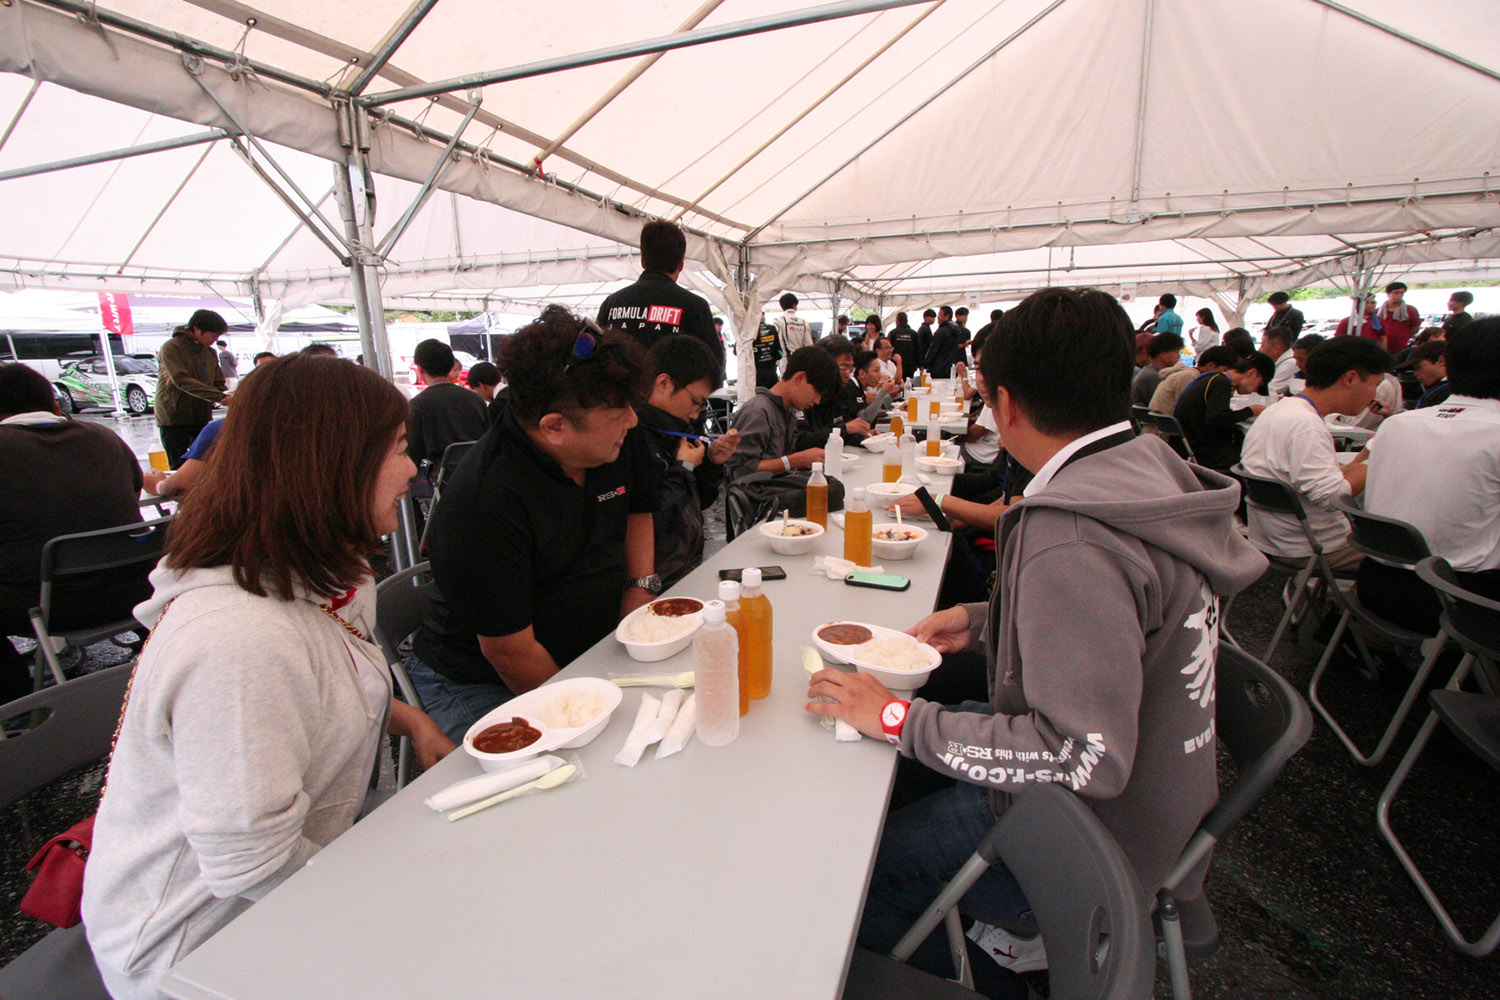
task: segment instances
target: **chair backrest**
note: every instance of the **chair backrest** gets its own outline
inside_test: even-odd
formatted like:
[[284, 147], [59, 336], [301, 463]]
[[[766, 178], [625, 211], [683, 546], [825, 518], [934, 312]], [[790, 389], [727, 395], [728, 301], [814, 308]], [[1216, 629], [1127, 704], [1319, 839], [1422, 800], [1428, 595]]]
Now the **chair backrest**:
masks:
[[120, 714], [134, 661], [92, 673], [44, 689], [0, 707], [0, 723], [40, 710], [46, 715], [34, 728], [9, 733], [0, 741], [0, 808], [81, 766], [103, 757], [108, 751]]
[[1293, 755], [1307, 742], [1312, 730], [1312, 715], [1304, 699], [1285, 678], [1239, 648], [1221, 642], [1218, 649], [1216, 668], [1216, 734], [1234, 759], [1240, 777], [1224, 794], [1200, 825], [1219, 841], [1261, 798]]
[[1084, 803], [1060, 784], [1035, 784], [1014, 800], [978, 850], [992, 864], [1001, 860], [1015, 876], [1033, 909], [1047, 953], [1051, 996], [1063, 1000], [1086, 998], [1132, 1000], [1151, 997], [1155, 976], [1154, 936], [1143, 891], [1128, 860], [1110, 833]]
[[1148, 416], [1168, 442], [1183, 457], [1189, 460], [1194, 458], [1190, 444], [1182, 428], [1173, 415], [1152, 411]]
[[376, 587], [376, 621], [374, 637], [390, 663], [400, 663], [399, 647], [421, 624], [431, 613], [437, 593], [430, 562], [423, 562], [394, 574], [381, 581]]
[[165, 549], [167, 525], [172, 521], [171, 516], [109, 528], [54, 537], [44, 545], [40, 559], [40, 606], [45, 621], [51, 617], [53, 583], [62, 578], [139, 566], [145, 572], [160, 559]]
[[1149, 406], [1136, 404], [1132, 404], [1131, 408], [1132, 416], [1132, 421], [1135, 426], [1137, 433], [1143, 428], [1151, 424], [1150, 414], [1151, 412]]
[[1248, 473], [1240, 463], [1231, 468], [1231, 473], [1242, 482], [1247, 503], [1266, 510], [1293, 515], [1300, 521], [1306, 522], [1306, 513], [1297, 492], [1281, 481]]
[[1468, 652], [1493, 663], [1500, 663], [1500, 603], [1471, 592], [1462, 586], [1450, 564], [1443, 557], [1431, 556], [1416, 564], [1417, 575], [1435, 590], [1443, 609], [1441, 621], [1443, 630]]
[[445, 448], [441, 459], [437, 481], [440, 485], [448, 479], [456, 469], [470, 449], [477, 444], [477, 440], [453, 442]]
[[1335, 498], [1335, 506], [1351, 520], [1351, 544], [1359, 551], [1383, 563], [1413, 571], [1418, 563], [1432, 554], [1420, 530], [1408, 523], [1397, 519], [1371, 514], [1347, 498]]
[[[731, 482], [725, 489], [726, 516], [726, 542], [731, 541], [765, 515], [768, 509], [765, 505], [758, 505], [753, 501], [745, 487], [738, 482]], [[764, 477], [768, 474], [756, 474]]]

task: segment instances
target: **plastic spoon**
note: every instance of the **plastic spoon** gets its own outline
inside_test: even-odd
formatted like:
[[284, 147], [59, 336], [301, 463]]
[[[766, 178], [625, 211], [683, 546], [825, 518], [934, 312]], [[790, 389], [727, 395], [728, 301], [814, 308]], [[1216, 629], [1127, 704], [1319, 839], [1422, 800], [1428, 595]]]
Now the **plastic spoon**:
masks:
[[547, 790], [565, 782], [573, 776], [577, 769], [575, 765], [566, 764], [553, 770], [540, 778], [512, 789], [479, 801], [449, 814], [447, 818], [449, 822], [454, 822], [493, 806], [530, 790]]
[[612, 682], [620, 687], [652, 686], [675, 687], [686, 689], [694, 686], [694, 671], [686, 671], [675, 674], [637, 675], [611, 678]]

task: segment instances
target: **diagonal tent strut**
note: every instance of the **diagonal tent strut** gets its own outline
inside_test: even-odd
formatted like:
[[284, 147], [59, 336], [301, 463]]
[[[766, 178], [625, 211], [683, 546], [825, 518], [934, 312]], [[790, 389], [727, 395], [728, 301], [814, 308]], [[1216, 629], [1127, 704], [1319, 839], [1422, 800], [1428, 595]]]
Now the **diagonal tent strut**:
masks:
[[162, 140], [55, 161], [0, 171], [0, 181], [23, 178], [63, 170], [103, 163], [170, 150], [215, 142], [226, 137], [226, 133], [217, 128], [209, 131], [171, 139]]
[[370, 60], [363, 66], [358, 75], [344, 90], [351, 95], [361, 94], [386, 65], [395, 53], [437, 3], [437, 0], [414, 0], [411, 6], [399, 21], [384, 38]]
[[840, 0], [836, 2], [789, 13], [748, 19], [644, 40], [452, 79], [376, 93], [358, 100], [364, 106], [373, 107], [460, 90], [519, 80], [552, 73], [772, 31], [925, 3], [934, 0]]

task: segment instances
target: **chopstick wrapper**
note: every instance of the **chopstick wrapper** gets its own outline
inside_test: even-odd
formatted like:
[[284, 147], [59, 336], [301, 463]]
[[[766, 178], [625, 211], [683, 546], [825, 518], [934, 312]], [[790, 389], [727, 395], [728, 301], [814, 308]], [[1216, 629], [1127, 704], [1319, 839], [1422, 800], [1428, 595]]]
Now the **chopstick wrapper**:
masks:
[[675, 688], [666, 693], [660, 701], [648, 694], [643, 695], [634, 725], [621, 750], [615, 757], [615, 762], [630, 767], [635, 766], [646, 749], [659, 741], [665, 736], [686, 696], [683, 690]]
[[443, 812], [461, 807], [534, 780], [548, 773], [565, 762], [560, 756], [546, 755], [501, 771], [488, 773], [454, 783], [424, 800], [424, 804], [434, 811]]
[[686, 699], [679, 710], [670, 728], [658, 747], [655, 758], [660, 759], [681, 751], [693, 734], [696, 720], [696, 694]]
[[[814, 574], [823, 573], [831, 580], [844, 580], [850, 573], [862, 568], [851, 561], [832, 556], [816, 556], [809, 571]], [[879, 573], [884, 573], [883, 566], [862, 567], [866, 572]]]

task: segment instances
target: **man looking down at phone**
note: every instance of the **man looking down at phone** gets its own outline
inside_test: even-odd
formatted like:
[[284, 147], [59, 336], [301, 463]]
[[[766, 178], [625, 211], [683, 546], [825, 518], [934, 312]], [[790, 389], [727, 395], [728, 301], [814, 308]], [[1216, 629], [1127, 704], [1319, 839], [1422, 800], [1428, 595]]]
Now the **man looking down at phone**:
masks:
[[559, 306], [549, 306], [537, 322], [504, 339], [498, 364], [510, 387], [505, 414], [466, 455], [434, 511], [430, 536], [431, 562], [440, 600], [417, 634], [406, 667], [429, 714], [455, 742], [492, 707], [541, 684], [613, 629], [621, 617], [660, 592], [660, 579], [654, 575], [652, 513], [657, 507], [656, 489], [633, 405], [644, 397], [651, 372], [644, 350], [630, 337], [578, 319]]
[[[1133, 435], [1129, 423], [1133, 336], [1125, 311], [1103, 292], [1055, 288], [1035, 293], [1002, 317], [986, 344], [981, 363], [984, 392], [1007, 450], [1036, 477], [997, 525], [998, 586], [990, 602], [960, 605], [929, 615], [908, 632], [946, 654], [978, 647], [986, 656], [990, 704], [970, 702], [957, 711], [917, 697], [907, 704], [867, 675], [825, 670], [813, 677], [809, 695], [831, 698], [806, 710], [843, 719], [867, 735], [895, 743], [903, 754], [957, 781], [893, 812], [886, 822], [859, 934], [860, 945], [886, 953], [966, 859], [1015, 795], [1033, 783], [1062, 782], [1089, 804], [1118, 841], [1147, 891], [1154, 892], [1216, 796], [1214, 708], [1219, 601], [1255, 581], [1267, 563], [1232, 527], [1240, 488], [1225, 475], [1187, 465], [1159, 438]], [[993, 866], [964, 899], [965, 913], [988, 923], [1026, 918], [1030, 906], [1004, 866]], [[941, 930], [915, 953], [912, 963], [940, 975], [953, 974]], [[1201, 889], [1201, 875], [1180, 890], [1189, 899]]]

